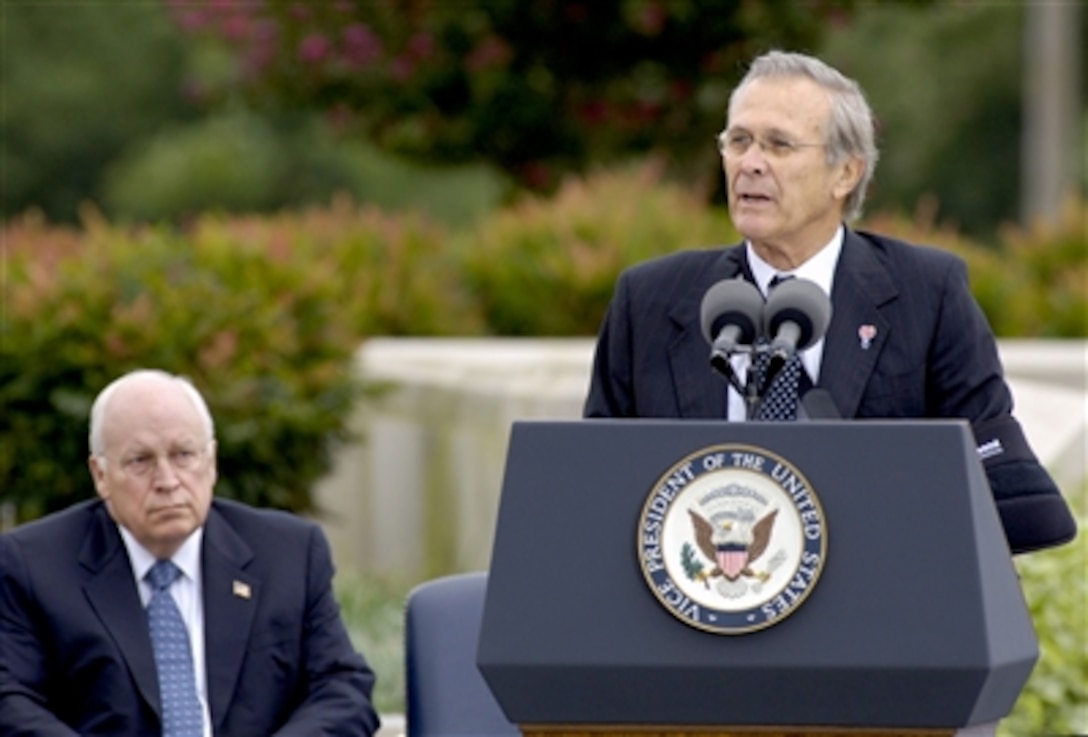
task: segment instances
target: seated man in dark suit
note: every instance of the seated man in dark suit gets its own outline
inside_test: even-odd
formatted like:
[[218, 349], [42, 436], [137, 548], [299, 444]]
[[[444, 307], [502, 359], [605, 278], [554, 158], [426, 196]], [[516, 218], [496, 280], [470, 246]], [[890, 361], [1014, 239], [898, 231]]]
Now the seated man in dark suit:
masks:
[[370, 700], [375, 675], [350, 643], [331, 587], [333, 568], [328, 543], [317, 525], [292, 515], [212, 498], [217, 475], [213, 421], [203, 398], [187, 380], [158, 371], [137, 371], [121, 377], [100, 392], [91, 410], [89, 462], [98, 497], [0, 535], [0, 735], [138, 735], [260, 737], [275, 735], [373, 735], [379, 722]]
[[[808, 404], [826, 416], [849, 418], [964, 418], [972, 425], [1011, 550], [1018, 553], [1063, 543], [1075, 536], [1075, 523], [1054, 482], [1037, 461], [1012, 413], [1012, 397], [1004, 379], [994, 337], [969, 289], [965, 264], [952, 254], [852, 229], [845, 224], [858, 216], [878, 158], [872, 113], [858, 85], [821, 61], [801, 54], [772, 52], [757, 58], [730, 98], [726, 129], [718, 136], [731, 219], [746, 241], [733, 247], [680, 252], [634, 266], [621, 275], [599, 336], [584, 414], [588, 417], [771, 419], [750, 412], [745, 398], [751, 353], [735, 352], [728, 364], [741, 392], [710, 369], [710, 349], [702, 328], [701, 302], [708, 290], [720, 280], [745, 279], [766, 298], [774, 278], [798, 277], [813, 283], [829, 297], [832, 309], [825, 336], [800, 353], [799, 390], [823, 401]], [[797, 408], [788, 405], [782, 419], [796, 419]]]

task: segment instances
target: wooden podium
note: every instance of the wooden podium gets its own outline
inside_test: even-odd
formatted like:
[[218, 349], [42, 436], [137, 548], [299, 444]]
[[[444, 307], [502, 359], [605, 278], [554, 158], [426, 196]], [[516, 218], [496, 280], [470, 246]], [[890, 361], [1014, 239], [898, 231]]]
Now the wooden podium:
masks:
[[[1010, 711], [1038, 657], [1037, 642], [993, 500], [967, 423], [955, 421], [752, 423], [646, 420], [516, 422], [511, 434], [477, 656], [478, 668], [507, 716], [528, 737], [943, 737], [957, 734], [986, 735]], [[652, 588], [639, 542], [651, 493], [677, 461], [717, 447], [755, 449], [798, 470], [818, 498], [827, 532], [821, 574], [789, 616], [747, 633], [706, 631], [668, 610]]]

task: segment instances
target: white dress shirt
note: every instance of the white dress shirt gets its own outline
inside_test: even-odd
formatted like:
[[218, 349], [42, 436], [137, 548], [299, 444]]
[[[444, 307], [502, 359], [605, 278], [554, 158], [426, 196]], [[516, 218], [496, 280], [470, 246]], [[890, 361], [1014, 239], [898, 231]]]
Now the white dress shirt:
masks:
[[[750, 242], [746, 242], [746, 256], [757, 286], [766, 299], [770, 281], [776, 276], [792, 276], [809, 280], [815, 283], [830, 297], [836, 267], [842, 248], [844, 230], [841, 225], [836, 231], [829, 243], [804, 263], [792, 271], [780, 272], [757, 255]], [[798, 354], [813, 384], [818, 382], [825, 340], [821, 339]], [[730, 385], [728, 392], [728, 420], [733, 421], [744, 421], [747, 416], [744, 397]], [[731, 363], [734, 373], [743, 387], [746, 383], [750, 359], [749, 354], [739, 353], [732, 356]]]
[[[195, 677], [197, 694], [201, 705], [204, 737], [211, 737], [211, 723], [207, 695], [207, 682], [205, 662], [203, 601], [200, 557], [203, 529], [198, 527], [171, 559], [182, 573], [170, 587], [170, 592], [173, 597], [188, 631]], [[144, 548], [124, 526], [118, 525], [126, 547], [142, 604], [147, 607], [153, 593], [150, 583], [145, 580], [146, 575], [157, 559]]]

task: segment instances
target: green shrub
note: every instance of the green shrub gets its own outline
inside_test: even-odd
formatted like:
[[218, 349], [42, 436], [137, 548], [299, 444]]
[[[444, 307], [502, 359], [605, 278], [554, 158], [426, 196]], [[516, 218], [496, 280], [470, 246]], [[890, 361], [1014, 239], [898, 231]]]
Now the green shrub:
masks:
[[867, 220], [863, 227], [914, 242], [938, 246], [959, 254], [968, 264], [972, 289], [996, 334], [1001, 337], [1072, 338], [1088, 337], [1088, 280], [1085, 276], [1088, 265], [1088, 200], [1067, 202], [1058, 222], [1049, 225], [1040, 223], [1026, 229], [1010, 225], [1001, 228], [996, 246], [988, 247], [965, 237], [953, 229], [933, 226], [931, 218], [925, 215], [910, 219], [899, 216], [881, 215]]
[[[587, 336], [596, 333], [620, 269], [645, 259], [684, 248], [711, 247], [740, 240], [723, 210], [707, 207], [697, 191], [664, 181], [656, 164], [644, 164], [569, 181], [553, 198], [526, 199], [456, 233], [416, 215], [392, 215], [338, 201], [326, 207], [266, 216], [198, 216], [182, 231], [164, 227], [121, 228], [89, 216], [81, 230], [58, 229], [30, 216], [8, 224], [2, 232], [5, 283], [0, 353], [0, 484], [22, 518], [60, 507], [91, 493], [85, 466], [85, 417], [93, 394], [111, 378], [133, 367], [154, 365], [191, 376], [208, 396], [219, 422], [223, 493], [254, 502], [302, 510], [310, 508], [309, 486], [327, 469], [330, 446], [343, 437], [345, 417], [355, 392], [350, 364], [355, 348], [370, 335], [414, 336]], [[878, 217], [865, 223], [870, 229], [955, 250], [968, 260], [975, 292], [1000, 337], [1086, 337], [1088, 308], [1083, 231], [1085, 203], [1072, 204], [1056, 226], [1004, 230], [998, 248], [985, 248], [948, 229], [933, 228], [925, 218]]]
[[981, 296], [984, 307], [995, 322], [998, 334], [1014, 336], [1061, 337], [1088, 336], [1088, 200], [1070, 200], [1065, 205], [1057, 222], [1050, 224], [1040, 222], [1023, 229], [1009, 224], [1000, 230], [1001, 247], [997, 257], [982, 274], [995, 281], [1003, 281], [1008, 299], [996, 298], [988, 302]]
[[1079, 535], [1071, 544], [1017, 558], [1017, 567], [1040, 644], [1040, 658], [1012, 712], [1001, 724], [998, 737], [1022, 737], [1028, 735], [1088, 734], [1088, 578], [1085, 574], [1088, 555], [1088, 515], [1084, 513], [1085, 504], [1083, 495], [1080, 501]]
[[297, 279], [323, 281], [331, 290], [338, 319], [345, 321], [355, 341], [353, 349], [367, 336], [478, 335], [485, 329], [478, 309], [458, 273], [456, 261], [450, 248], [448, 231], [415, 214], [397, 215], [355, 206], [346, 198], [339, 198], [327, 207], [271, 215], [224, 218], [204, 217], [193, 230], [191, 237], [233, 243], [245, 243], [291, 267]]
[[[582, 336], [596, 334], [620, 269], [640, 261], [677, 250], [734, 244], [741, 240], [723, 208], [708, 207], [699, 191], [667, 182], [653, 163], [601, 172], [565, 183], [553, 198], [530, 197], [492, 215], [455, 239], [461, 271], [492, 334], [520, 336]], [[935, 226], [925, 212], [913, 218], [882, 213], [865, 220], [859, 228], [951, 250], [967, 260], [973, 290], [997, 335], [1004, 337], [1088, 337], [1088, 281], [1084, 277], [1088, 256], [1084, 244], [1088, 202], [1070, 203], [1060, 223], [1023, 230], [1009, 226], [1002, 229], [1000, 242], [994, 248], [973, 241], [952, 228]]]
[[264, 119], [251, 113], [214, 117], [165, 130], [130, 150], [107, 170], [104, 187], [107, 207], [116, 216], [144, 221], [189, 216], [210, 208], [226, 210], [251, 210], [276, 206], [278, 183], [283, 180], [288, 163], [283, 152], [283, 137]]
[[375, 707], [382, 714], [402, 714], [405, 710], [405, 651], [404, 632], [406, 599], [414, 584], [372, 574], [364, 575], [350, 569], [341, 568], [337, 573], [334, 582], [344, 621], [356, 649], [364, 654], [378, 679], [372, 696]]
[[189, 376], [205, 394], [217, 420], [221, 492], [229, 496], [279, 507], [308, 508], [308, 484], [328, 467], [329, 442], [343, 434], [344, 408], [354, 395], [350, 371], [344, 370], [351, 358], [351, 337], [337, 318], [328, 282], [299, 278], [290, 264], [278, 263], [252, 247], [197, 237], [189, 241], [162, 229], [125, 233], [96, 224], [83, 238], [66, 243], [46, 260], [43, 256], [31, 223], [7, 235], [13, 247], [0, 365], [0, 392], [4, 409], [0, 425], [0, 484], [23, 518], [69, 504], [92, 491], [85, 468], [87, 415], [94, 394], [119, 373], [142, 366], [156, 366]]
[[455, 225], [468, 225], [502, 200], [506, 185], [498, 175], [480, 164], [428, 170], [393, 157], [365, 144], [336, 136], [313, 115], [281, 116], [272, 120], [241, 110], [170, 128], [129, 148], [109, 169], [104, 180], [105, 204], [112, 219], [147, 221], [179, 221], [209, 209], [224, 212], [274, 212], [278, 207], [308, 208], [341, 194], [388, 210], [417, 210], [436, 220]]
[[620, 270], [641, 260], [685, 248], [702, 248], [739, 240], [724, 214], [707, 208], [697, 192], [662, 181], [658, 167], [652, 164], [598, 173], [590, 177], [567, 181], [553, 198], [530, 197], [486, 219], [460, 240], [461, 268], [493, 334], [519, 336], [581, 336], [596, 334]]
[[426, 333], [475, 328], [472, 312], [455, 308], [460, 302], [440, 252], [441, 239], [423, 222], [340, 206], [320, 211], [265, 219], [199, 219], [186, 234], [163, 228], [118, 229], [91, 218], [82, 232], [50, 227], [30, 217], [11, 224], [4, 230], [5, 310], [0, 338], [0, 487], [20, 519], [31, 518], [94, 493], [86, 467], [88, 412], [93, 396], [110, 380], [132, 368], [154, 366], [189, 376], [206, 396], [217, 422], [221, 494], [260, 505], [313, 512], [309, 488], [329, 469], [331, 448], [345, 437], [346, 419], [359, 390], [352, 367], [356, 348], [369, 332]]

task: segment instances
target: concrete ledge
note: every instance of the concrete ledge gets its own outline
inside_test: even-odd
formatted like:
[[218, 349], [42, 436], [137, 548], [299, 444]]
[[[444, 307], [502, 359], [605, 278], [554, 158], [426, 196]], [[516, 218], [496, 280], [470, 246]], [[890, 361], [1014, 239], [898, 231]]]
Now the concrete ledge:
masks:
[[375, 737], [404, 737], [407, 732], [406, 717], [402, 714], [380, 714], [381, 722], [381, 726]]
[[1006, 340], [999, 342], [999, 348], [1006, 375], [1013, 380], [1035, 381], [1050, 386], [1059, 386], [1084, 393], [1088, 388], [1088, 341], [1078, 340]]
[[[567, 419], [580, 417], [592, 359], [593, 339], [373, 339], [358, 351], [359, 372], [377, 392], [359, 406], [351, 422], [361, 441], [338, 451], [334, 472], [317, 488], [317, 501], [325, 512], [321, 517], [340, 565], [421, 579], [487, 567], [498, 506], [508, 434], [512, 421], [530, 418]], [[1000, 348], [1019, 417], [1034, 448], [1068, 494], [1083, 494], [1088, 454], [1087, 341], [1003, 341]]]

